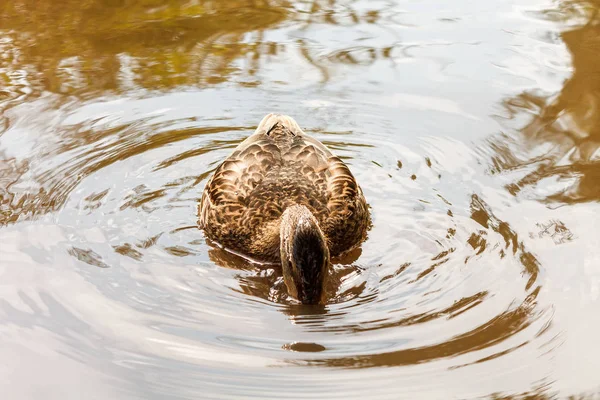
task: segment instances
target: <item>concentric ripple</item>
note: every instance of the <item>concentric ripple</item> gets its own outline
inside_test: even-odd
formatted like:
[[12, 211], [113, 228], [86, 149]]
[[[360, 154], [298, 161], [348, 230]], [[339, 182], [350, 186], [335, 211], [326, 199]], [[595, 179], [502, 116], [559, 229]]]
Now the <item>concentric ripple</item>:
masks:
[[[364, 190], [372, 211], [374, 225], [362, 247], [336, 261], [328, 305], [313, 307], [299, 305], [287, 296], [278, 266], [255, 264], [206, 242], [196, 225], [196, 207], [203, 186], [218, 162], [254, 129], [251, 120], [206, 120], [193, 115], [195, 108], [179, 110], [180, 118], [168, 121], [145, 99], [132, 106], [141, 113], [132, 122], [110, 118], [121, 102], [108, 102], [72, 110], [71, 116], [54, 126], [66, 135], [56, 148], [48, 147], [39, 155], [49, 169], [28, 171], [46, 196], [41, 208], [37, 202], [21, 217], [50, 221], [60, 227], [46, 252], [73, 266], [83, 281], [76, 301], [69, 293], [54, 293], [53, 302], [70, 304], [72, 318], [88, 325], [94, 334], [113, 342], [110, 351], [122, 369], [135, 369], [141, 363], [162, 374], [169, 365], [191, 365], [218, 375], [219, 368], [225, 368], [224, 376], [243, 376], [258, 367], [286, 365], [301, 372], [282, 371], [281, 379], [296, 373], [308, 380], [314, 368], [354, 369], [431, 364], [432, 371], [475, 369], [517, 351], [536, 352], [553, 337], [545, 334], [552, 316], [549, 310], [536, 305], [540, 289], [540, 264], [511, 226], [496, 215], [474, 185], [465, 187], [465, 194], [445, 190], [463, 179], [448, 170], [471, 170], [467, 149], [464, 165], [445, 166], [435, 148], [461, 145], [427, 139], [413, 149], [384, 141], [379, 132], [330, 132], [314, 127], [308, 130], [347, 160]], [[261, 383], [252, 372], [252, 383], [237, 380], [230, 388], [250, 390]], [[181, 381], [167, 375], [157, 390], [170, 390]], [[83, 339], [70, 339], [68, 352], [75, 352]], [[78, 136], [95, 138], [86, 144], [77, 143]], [[205, 376], [198, 381], [208, 383], [211, 377]]]
[[[600, 290], [598, 218], [598, 66], [598, 1], [457, 3], [384, 1], [250, 1], [218, 2], [175, 0], [169, 2], [42, 0], [34, 2], [10, 1], [0, 11], [0, 250], [0, 392], [11, 398], [192, 399], [286, 398], [307, 399], [513, 399], [595, 398], [600, 364], [598, 301]], [[374, 224], [362, 246], [334, 261], [327, 305], [302, 306], [288, 296], [278, 265], [255, 263], [208, 242], [197, 226], [197, 203], [211, 172], [269, 111], [289, 114], [348, 163], [369, 202]]]

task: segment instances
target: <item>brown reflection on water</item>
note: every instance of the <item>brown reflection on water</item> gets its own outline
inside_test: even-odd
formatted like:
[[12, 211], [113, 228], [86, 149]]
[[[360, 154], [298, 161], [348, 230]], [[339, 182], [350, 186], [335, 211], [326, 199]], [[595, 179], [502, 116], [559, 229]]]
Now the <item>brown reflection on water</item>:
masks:
[[[64, 340], [52, 358], [40, 353], [20, 365], [23, 388], [31, 382], [30, 367], [43, 359], [60, 368], [64, 359], [77, 359], [91, 369], [100, 358], [107, 364], [97, 371], [112, 377], [121, 375], [116, 365], [128, 365], [139, 377], [130, 385], [153, 392], [147, 398], [243, 395], [288, 394], [290, 398], [362, 397], [379, 394], [437, 398], [458, 397], [550, 399], [545, 382], [553, 383], [553, 370], [593, 358], [594, 345], [583, 348], [593, 322], [594, 259], [578, 269], [576, 257], [593, 249], [596, 234], [582, 235], [569, 206], [545, 218], [546, 207], [534, 201], [522, 219], [520, 204], [505, 193], [501, 176], [480, 178], [477, 173], [490, 157], [472, 158], [467, 136], [494, 132], [496, 124], [463, 130], [460, 114], [447, 121], [433, 103], [460, 104], [472, 83], [485, 101], [486, 83], [461, 75], [466, 64], [479, 66], [492, 82], [502, 79], [486, 68], [489, 54], [500, 57], [507, 43], [470, 36], [471, 23], [485, 16], [499, 30], [508, 20], [531, 36], [530, 21], [475, 10], [461, 20], [449, 2], [446, 23], [435, 5], [417, 2], [246, 0], [223, 1], [155, 0], [13, 0], [0, 3], [0, 214], [2, 296], [4, 328], [13, 329], [13, 342], [32, 351]], [[258, 265], [208, 244], [194, 225], [196, 204], [203, 183], [226, 154], [255, 127], [255, 114], [291, 108], [300, 123], [351, 164], [377, 216], [372, 235], [364, 246], [335, 261], [327, 305], [305, 307], [289, 299], [277, 265]], [[575, 69], [558, 95], [529, 90], [504, 102], [517, 133], [492, 142], [494, 171], [519, 174], [508, 188], [516, 196], [532, 191], [545, 203], [598, 202], [600, 171], [600, 0], [581, 3], [561, 1], [559, 13], [541, 12], [542, 18], [572, 18], [571, 13], [586, 13], [586, 22], [561, 34]], [[64, 333], [64, 318], [31, 306], [40, 293], [69, 309], [70, 319], [88, 323], [92, 333], [74, 337]], [[559, 390], [578, 389], [584, 367], [556, 374]], [[567, 188], [548, 193], [544, 183], [558, 179]], [[588, 308], [582, 308], [576, 290], [589, 294]], [[572, 272], [571, 292], [562, 291], [567, 273]], [[563, 335], [576, 344], [564, 348]], [[448, 156], [444, 163], [433, 149]], [[27, 323], [38, 333], [28, 336]], [[17, 354], [9, 341], [7, 354]], [[478, 45], [463, 44], [477, 38]]]
[[[5, 40], [11, 53], [0, 62], [11, 69], [25, 71], [34, 90], [47, 90], [55, 93], [89, 95], [98, 91], [130, 89], [134, 87], [158, 89], [182, 85], [195, 85], [212, 84], [226, 81], [238, 68], [231, 64], [235, 60], [245, 56], [249, 61], [248, 71], [251, 76], [260, 55], [277, 53], [277, 44], [263, 42], [261, 32], [281, 22], [286, 18], [288, 3], [284, 0], [238, 0], [221, 2], [176, 0], [167, 2], [160, 1], [98, 0], [84, 1], [16, 0], [4, 2], [0, 9], [0, 27], [9, 33]], [[243, 40], [247, 32], [253, 32], [254, 38]]]
[[[541, 195], [541, 199], [546, 202], [574, 203], [600, 200], [600, 62], [600, 2], [594, 0], [583, 2], [563, 2], [563, 18], [568, 17], [569, 13], [586, 11], [588, 20], [583, 26], [561, 33], [561, 37], [572, 57], [573, 74], [564, 84], [563, 88], [557, 95], [547, 96], [534, 92], [525, 92], [514, 98], [506, 100], [504, 104], [512, 118], [524, 113], [535, 115], [521, 130], [525, 142], [512, 147], [505, 138], [493, 144], [497, 153], [493, 160], [495, 170], [510, 170], [523, 167], [534, 169], [514, 183], [508, 186], [508, 190], [515, 195], [526, 188], [533, 190], [543, 190], [543, 183], [557, 180], [563, 183], [563, 189]], [[534, 159], [523, 155], [523, 147], [528, 148], [527, 155], [536, 154]]]
[[297, 37], [292, 46], [284, 41], [270, 41], [265, 38], [265, 31], [292, 20], [304, 29], [316, 24], [347, 26], [362, 24], [381, 25], [383, 30], [394, 14], [392, 4], [373, 10], [354, 10], [352, 4], [339, 5], [337, 1], [311, 1], [308, 13], [299, 13], [288, 0], [237, 0], [224, 2], [175, 0], [170, 1], [94, 0], [87, 1], [15, 0], [0, 4], [0, 29], [3, 34], [0, 49], [4, 55], [0, 60], [0, 82], [6, 86], [0, 94], [0, 109], [3, 99], [15, 100], [45, 91], [88, 98], [108, 92], [125, 92], [135, 90], [159, 90], [182, 86], [207, 86], [235, 80], [238, 85], [253, 87], [262, 84], [258, 71], [269, 61], [280, 55], [288, 46], [296, 48], [301, 57], [320, 72], [324, 83], [331, 77], [332, 64], [371, 65], [378, 59], [390, 59], [398, 42], [378, 46], [362, 45], [322, 52], [309, 40]]
[[[493, 346], [526, 329], [540, 315], [541, 310], [537, 309], [537, 298], [542, 287], [538, 284], [534, 286], [539, 273], [540, 265], [535, 256], [526, 250], [524, 243], [520, 241], [516, 232], [505, 222], [497, 218], [486, 203], [474, 194], [471, 203], [471, 218], [485, 228], [500, 234], [505, 240], [504, 250], [517, 257], [523, 269], [523, 273], [527, 278], [526, 289], [528, 293], [523, 302], [517, 306], [511, 308], [469, 331], [456, 336], [438, 344], [395, 351], [347, 357], [315, 359], [301, 361], [295, 360], [292, 363], [331, 367], [358, 368], [402, 366], [422, 363], [448, 357], [453, 357]], [[337, 327], [341, 331], [361, 332], [382, 329], [386, 329], [425, 323], [438, 318], [453, 318], [480, 304], [489, 294], [484, 291], [469, 297], [457, 300], [448, 308], [428, 313], [413, 315], [391, 323], [381, 323], [366, 327], [364, 321], [361, 325]], [[474, 362], [479, 363], [502, 356], [526, 345], [527, 341]]]
[[[343, 11], [332, 11], [336, 1], [313, 1], [308, 14], [297, 15], [287, 0], [239, 0], [222, 2], [177, 0], [166, 2], [159, 1], [95, 0], [86, 1], [16, 0], [5, 2], [0, 7], [0, 27], [5, 33], [0, 49], [5, 55], [0, 61], [0, 77], [8, 88], [3, 94], [13, 98], [42, 91], [87, 97], [108, 91], [125, 91], [139, 88], [156, 90], [181, 86], [203, 86], [226, 82], [234, 75], [241, 75], [239, 83], [246, 86], [255, 86], [261, 83], [257, 73], [266, 57], [277, 56], [285, 47], [286, 43], [269, 41], [264, 38], [264, 32], [288, 20], [296, 20], [306, 28], [312, 24], [352, 25], [362, 23], [377, 24], [386, 10], [357, 11], [346, 5]], [[297, 39], [296, 44], [302, 57], [320, 71], [326, 81], [330, 75], [328, 62], [369, 65], [379, 58], [390, 58], [393, 46], [362, 46], [334, 51], [324, 56], [317, 55], [309, 41]]]

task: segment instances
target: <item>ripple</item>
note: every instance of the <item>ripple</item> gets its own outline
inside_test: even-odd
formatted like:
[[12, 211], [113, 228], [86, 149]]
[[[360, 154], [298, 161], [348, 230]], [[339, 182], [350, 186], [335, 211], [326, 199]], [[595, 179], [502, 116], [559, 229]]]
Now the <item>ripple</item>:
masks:
[[[593, 65], [584, 60], [594, 52], [596, 20], [563, 33], [549, 25], [567, 15], [566, 10], [522, 9], [511, 4], [472, 3], [466, 15], [430, 2], [288, 3], [277, 1], [270, 4], [174, 4], [125, 10], [117, 4], [90, 10], [91, 33], [77, 35], [70, 21], [84, 16], [57, 8], [58, 23], [38, 14], [47, 32], [32, 24], [0, 40], [7, 62], [0, 62], [0, 78], [8, 77], [1, 104], [4, 124], [0, 132], [0, 277], [0, 330], [6, 345], [2, 354], [21, 366], [18, 372], [0, 370], [26, 390], [34, 375], [46, 388], [89, 387], [93, 394], [109, 398], [194, 398], [201, 396], [225, 398], [551, 398], [592, 391], [595, 378], [598, 282], [595, 233], [597, 158]], [[261, 263], [224, 250], [206, 240], [196, 226], [197, 201], [208, 178], [222, 159], [255, 128], [266, 110], [294, 114], [304, 128], [345, 159], [361, 184], [372, 211], [373, 226], [364, 245], [334, 261], [326, 305], [306, 306], [289, 297], [278, 265]], [[588, 7], [574, 5], [575, 19], [586, 18]], [[566, 50], [573, 52], [573, 73], [566, 56]], [[116, 22], [114, 11], [128, 11]]]
[[[374, 226], [362, 250], [337, 262], [328, 305], [316, 308], [298, 305], [288, 297], [277, 266], [260, 265], [205, 244], [201, 233], [191, 226], [201, 188], [218, 160], [240, 140], [221, 140], [239, 130], [240, 138], [250, 133], [250, 128], [190, 127], [183, 130], [166, 130], [166, 123], [153, 124], [150, 119], [145, 125], [129, 124], [111, 129], [109, 134], [97, 135], [102, 144], [74, 150], [71, 162], [43, 177], [44, 182], [58, 182], [57, 177], [80, 176], [79, 181], [53, 186], [63, 204], [58, 221], [69, 221], [72, 239], [100, 226], [107, 243], [88, 249], [73, 248], [69, 253], [86, 264], [116, 268], [130, 277], [116, 287], [98, 287], [110, 297], [143, 314], [149, 337], [161, 335], [151, 341], [167, 350], [168, 358], [195, 360], [197, 346], [219, 349], [277, 355], [278, 348], [296, 353], [315, 353], [310, 359], [295, 358], [287, 361], [296, 366], [358, 368], [415, 365], [456, 358], [455, 368], [500, 358], [527, 345], [530, 334], [519, 339], [520, 333], [547, 322], [548, 314], [537, 308], [539, 264], [509, 224], [497, 218], [489, 206], [477, 195], [472, 195], [465, 210], [445, 199], [435, 186], [440, 180], [436, 171], [440, 159], [433, 150], [428, 157], [376, 141], [376, 137], [346, 139], [344, 134], [325, 142], [350, 161], [373, 209]], [[404, 184], [413, 181], [413, 198], [406, 199]], [[263, 324], [267, 321], [281, 329], [275, 337]], [[335, 335], [352, 335], [353, 341], [339, 340]], [[284, 316], [292, 325], [285, 325], [276, 315]], [[514, 281], [510, 289], [498, 282]], [[425, 180], [414, 180], [414, 170]], [[399, 170], [398, 159], [405, 160]], [[121, 170], [137, 172], [123, 175]]]
[[[552, 313], [537, 303], [541, 288], [539, 262], [510, 223], [499, 218], [481, 194], [458, 194], [447, 189], [460, 179], [457, 172], [473, 173], [470, 163], [476, 154], [455, 141], [427, 139], [418, 146], [408, 143], [405, 147], [385, 140], [383, 130], [376, 129], [371, 133], [315, 130], [314, 134], [348, 161], [362, 186], [373, 213], [373, 227], [364, 246], [335, 261], [327, 306], [301, 306], [288, 296], [278, 265], [259, 264], [209, 244], [195, 225], [197, 203], [203, 186], [218, 162], [252, 130], [250, 123], [194, 120], [184, 117], [166, 121], [154, 116], [120, 124], [111, 119], [91, 118], [94, 124], [68, 122], [60, 147], [43, 149], [49, 168], [34, 175], [53, 203], [52, 220], [64, 229], [63, 239], [53, 245], [53, 253], [62, 254], [82, 282], [78, 293], [90, 299], [71, 304], [74, 313], [95, 328], [96, 334], [116, 341], [114, 352], [129, 351], [118, 363], [128, 370], [141, 363], [165, 374], [171, 366], [193, 366], [191, 370], [211, 368], [215, 376], [247, 375], [249, 380], [235, 380], [230, 390], [254, 389], [259, 381], [251, 369], [277, 365], [300, 369], [299, 380], [312, 379], [312, 370], [376, 370], [380, 367], [419, 366], [430, 365], [431, 371], [468, 370], [473, 366], [488, 365], [520, 352], [542, 353], [536, 349], [549, 341], [554, 334], [550, 329]], [[451, 147], [464, 153], [462, 160], [448, 160], [442, 153]], [[95, 138], [89, 144], [73, 145], [79, 134]], [[43, 220], [46, 210], [36, 208], [30, 223]], [[173, 376], [159, 391], [167, 390], [182, 378]], [[56, 301], [62, 304], [71, 302], [62, 294]], [[108, 326], [121, 326], [118, 336]], [[289, 375], [269, 372], [281, 380]], [[294, 385], [297, 395], [304, 393], [299, 385]], [[69, 344], [76, 347], [79, 339]]]

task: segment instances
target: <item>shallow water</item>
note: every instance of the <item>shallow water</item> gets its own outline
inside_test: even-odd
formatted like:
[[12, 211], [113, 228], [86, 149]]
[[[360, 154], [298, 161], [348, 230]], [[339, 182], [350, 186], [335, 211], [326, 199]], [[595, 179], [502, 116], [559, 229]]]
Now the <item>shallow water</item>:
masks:
[[[0, 359], [0, 390], [7, 399], [387, 398], [392, 399], [559, 398], [600, 399], [600, 233], [600, 4], [597, 0], [453, 2], [365, 1], [168, 1], [115, 0], [8, 0], [0, 5]], [[326, 307], [301, 307], [287, 297], [277, 267], [260, 267], [208, 245], [196, 225], [196, 205], [208, 177], [220, 161], [270, 112], [286, 113], [348, 162], [372, 207], [373, 226], [364, 245], [334, 265], [340, 285]]]

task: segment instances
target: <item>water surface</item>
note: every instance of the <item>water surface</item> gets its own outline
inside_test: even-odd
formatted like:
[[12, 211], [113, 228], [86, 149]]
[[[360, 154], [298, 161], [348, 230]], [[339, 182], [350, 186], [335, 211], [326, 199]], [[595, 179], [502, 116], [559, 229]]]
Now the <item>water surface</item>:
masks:
[[[600, 398], [600, 234], [600, 4], [597, 0], [452, 2], [412, 1], [288, 1], [8, 0], [0, 5], [0, 353], [0, 391], [10, 399], [376, 398], [381, 399], [595, 399]], [[196, 206], [207, 179], [218, 164], [270, 112], [291, 114], [303, 128], [345, 159], [361, 184], [371, 208], [373, 225], [366, 243], [333, 266], [340, 283], [326, 307], [304, 307], [287, 297], [277, 266], [258, 266], [209, 245], [196, 226]]]

